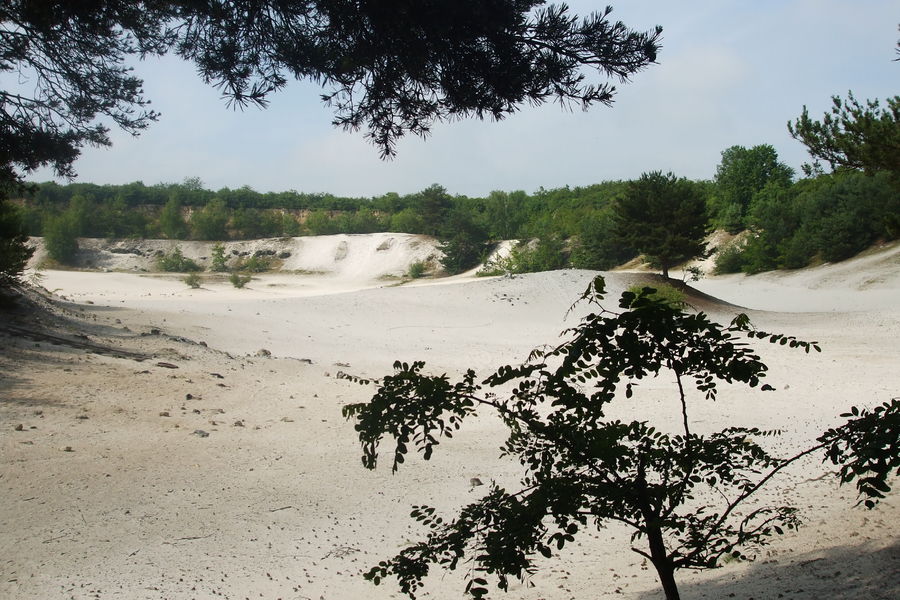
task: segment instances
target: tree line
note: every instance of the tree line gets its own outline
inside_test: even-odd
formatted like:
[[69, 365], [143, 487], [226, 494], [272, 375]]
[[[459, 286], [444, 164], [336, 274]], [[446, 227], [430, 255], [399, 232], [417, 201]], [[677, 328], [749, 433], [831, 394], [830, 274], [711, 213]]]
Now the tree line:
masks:
[[[773, 152], [769, 157], [747, 156], [757, 149], [724, 157], [717, 178], [731, 191], [720, 198], [727, 201], [716, 208], [720, 225], [736, 231], [747, 229], [750, 233], [743, 241], [719, 252], [717, 272], [742, 271], [752, 273], [779, 268], [800, 268], [816, 261], [838, 261], [851, 257], [878, 240], [893, 240], [900, 236], [900, 96], [888, 97], [883, 105], [879, 100], [858, 101], [850, 92], [846, 100], [834, 95], [831, 110], [820, 120], [811, 119], [805, 106], [800, 117], [787, 125], [791, 135], [806, 146], [814, 162], [803, 165], [804, 179], [793, 182], [788, 172], [777, 164]], [[732, 171], [745, 175], [732, 179], [722, 174], [727, 158], [746, 166]], [[745, 189], [740, 181], [755, 180], [756, 184]], [[827, 162], [833, 172], [826, 174], [820, 161]], [[746, 165], [758, 165], [766, 168], [747, 169]]]
[[[123, 185], [67, 184], [41, 183], [14, 204], [28, 234], [48, 238], [69, 237], [194, 239], [216, 241], [288, 236], [391, 232], [432, 235], [446, 242], [448, 252], [455, 252], [459, 268], [467, 268], [481, 259], [491, 241], [534, 238], [567, 240], [585, 236], [591, 225], [607, 220], [612, 204], [624, 188], [624, 182], [607, 182], [589, 186], [538, 191], [534, 193], [494, 191], [484, 198], [450, 194], [445, 187], [435, 184], [413, 194], [390, 193], [370, 198], [339, 197], [327, 194], [302, 194], [297, 192], [263, 193], [244, 187], [237, 190], [207, 190], [194, 178], [181, 183], [146, 186], [139, 182]], [[53, 257], [65, 263], [66, 256]]]
[[608, 181], [588, 186], [524, 191], [495, 191], [484, 197], [453, 195], [437, 183], [415, 193], [353, 198], [295, 192], [259, 192], [249, 188], [209, 190], [195, 177], [181, 183], [146, 186], [140, 182], [121, 185], [43, 183], [35, 186], [14, 206], [29, 235], [46, 237], [52, 258], [64, 263], [73, 259], [78, 237], [187, 239], [218, 241], [292, 236], [389, 232], [431, 235], [442, 240], [445, 270], [454, 274], [482, 262], [496, 241], [521, 240], [507, 259], [487, 267], [490, 272], [530, 272], [571, 267], [604, 270], [625, 263], [640, 254], [667, 275], [670, 267], [709, 251], [701, 241], [714, 228], [742, 235], [718, 251], [716, 272], [756, 272], [781, 268], [799, 268], [820, 261], [838, 261], [851, 257], [879, 240], [894, 240], [900, 235], [900, 202], [896, 173], [842, 168], [829, 173], [813, 169], [799, 180], [770, 144], [751, 147], [732, 146], [723, 151], [714, 179], [696, 181], [651, 171], [632, 181]]

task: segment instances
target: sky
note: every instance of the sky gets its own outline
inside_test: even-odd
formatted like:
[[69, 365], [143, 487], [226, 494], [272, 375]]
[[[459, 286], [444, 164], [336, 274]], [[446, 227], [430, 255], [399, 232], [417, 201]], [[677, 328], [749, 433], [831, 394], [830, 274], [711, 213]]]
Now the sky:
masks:
[[[612, 3], [612, 18], [640, 31], [663, 26], [662, 50], [656, 63], [619, 86], [614, 106], [568, 110], [554, 104], [526, 108], [500, 122], [469, 120], [434, 125], [429, 138], [407, 137], [400, 141], [394, 160], [380, 160], [378, 150], [361, 133], [349, 133], [331, 126], [332, 112], [318, 99], [323, 90], [308, 82], [293, 82], [273, 97], [268, 108], [228, 109], [217, 90], [201, 82], [192, 65], [170, 57], [139, 62], [135, 70], [161, 119], [136, 139], [121, 131], [111, 130], [112, 148], [86, 148], [75, 165], [79, 181], [102, 184], [179, 182], [197, 176], [208, 189], [251, 187], [260, 192], [292, 190], [355, 197], [413, 193], [437, 182], [453, 194], [485, 197], [489, 192], [584, 186], [608, 180], [637, 178], [644, 172], [659, 170], [694, 179], [711, 179], [726, 147], [771, 144], [785, 163], [798, 171], [809, 158], [802, 145], [791, 138], [785, 125], [807, 108], [818, 119], [831, 107], [831, 97], [852, 91], [858, 99], [890, 97], [900, 92], [900, 61], [896, 61], [900, 0], [692, 0], [684, 3], [669, 0], [569, 1], [572, 13], [583, 15]], [[29, 175], [31, 182], [53, 179], [53, 173], [45, 168]]]

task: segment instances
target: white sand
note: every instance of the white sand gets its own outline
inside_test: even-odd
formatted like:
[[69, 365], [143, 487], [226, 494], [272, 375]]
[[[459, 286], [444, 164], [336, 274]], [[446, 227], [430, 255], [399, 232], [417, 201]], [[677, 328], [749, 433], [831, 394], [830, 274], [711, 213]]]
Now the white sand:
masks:
[[[239, 291], [222, 281], [192, 291], [176, 278], [117, 273], [46, 272], [43, 285], [70, 299], [90, 340], [154, 355], [142, 363], [14, 337], [0, 355], [0, 598], [244, 598], [381, 599], [401, 596], [391, 581], [374, 588], [358, 574], [418, 538], [408, 514], [412, 504], [432, 504], [448, 515], [486, 489], [469, 487], [472, 476], [515, 486], [519, 466], [497, 458], [503, 428], [490, 417], [471, 422], [457, 438], [441, 445], [432, 461], [410, 460], [399, 473], [363, 470], [352, 425], [340, 418], [343, 404], [366, 400], [372, 390], [335, 378], [338, 370], [369, 377], [386, 374], [394, 360], [426, 359], [436, 372], [457, 372], [471, 365], [485, 375], [493, 367], [522, 360], [533, 346], [555, 342], [560, 330], [576, 321], [563, 315], [595, 274], [570, 271], [491, 279], [460, 278], [433, 285], [397, 286], [349, 268], [323, 276], [266, 275]], [[783, 428], [777, 446], [784, 454], [806, 446], [850, 405], [873, 405], [900, 395], [900, 268], [897, 247], [864, 259], [803, 273], [706, 279], [697, 288], [749, 309], [758, 327], [820, 341], [824, 353], [809, 355], [766, 344], [762, 351], [771, 368], [769, 380], [780, 391], [764, 394], [729, 388], [714, 405], [695, 397], [691, 403], [700, 431], [733, 424]], [[807, 527], [774, 541], [755, 562], [679, 576], [684, 598], [900, 598], [900, 546], [897, 542], [900, 503], [894, 495], [873, 512], [854, 507], [853, 489], [838, 489], [815, 459], [781, 476], [763, 493], [762, 500], [797, 503], [807, 519]], [[648, 600], [662, 597], [653, 572], [629, 547], [628, 531], [614, 527], [578, 538], [578, 543], [545, 564], [527, 588], [517, 584], [506, 597], [531, 599], [616, 598]], [[667, 424], [677, 419], [669, 381], [651, 381], [623, 411]], [[437, 571], [420, 598], [461, 598], [460, 576]], [[608, 274], [609, 307], [638, 274]], [[724, 321], [738, 309], [697, 301], [698, 306]], [[255, 356], [264, 347], [273, 357]]]

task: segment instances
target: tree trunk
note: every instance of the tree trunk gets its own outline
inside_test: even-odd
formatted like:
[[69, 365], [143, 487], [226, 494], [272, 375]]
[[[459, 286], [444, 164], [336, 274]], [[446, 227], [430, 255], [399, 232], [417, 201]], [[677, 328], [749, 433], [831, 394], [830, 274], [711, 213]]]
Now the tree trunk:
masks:
[[659, 579], [664, 591], [666, 600], [680, 600], [680, 597], [674, 575], [674, 568], [671, 561], [667, 555], [662, 535], [660, 528], [651, 524], [648, 528], [648, 540], [653, 564], [657, 571]]
[[[645, 523], [651, 561], [656, 569], [667, 600], [681, 600], [674, 577], [674, 565], [667, 552], [658, 513], [651, 505], [647, 489], [644, 468], [644, 464], [639, 464], [636, 482], [637, 491], [637, 503]], [[667, 274], [667, 269], [664, 262], [664, 269]]]

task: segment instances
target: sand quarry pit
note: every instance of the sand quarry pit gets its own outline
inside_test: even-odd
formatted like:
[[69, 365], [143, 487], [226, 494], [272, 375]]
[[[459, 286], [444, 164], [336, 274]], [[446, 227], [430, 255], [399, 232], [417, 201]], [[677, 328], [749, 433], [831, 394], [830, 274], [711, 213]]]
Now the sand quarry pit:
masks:
[[[243, 598], [336, 600], [402, 598], [393, 581], [371, 586], [359, 574], [419, 538], [420, 531], [408, 516], [412, 504], [430, 504], [447, 515], [485, 491], [472, 478], [514, 486], [521, 471], [516, 463], [497, 458], [503, 427], [489, 416], [470, 423], [427, 462], [412, 457], [395, 476], [388, 467], [365, 471], [352, 425], [341, 418], [341, 406], [368, 399], [372, 390], [338, 378], [339, 371], [375, 377], [388, 373], [394, 360], [424, 359], [435, 372], [457, 373], [470, 366], [485, 376], [494, 367], [523, 360], [534, 346], [557, 341], [559, 332], [578, 318], [565, 312], [597, 273], [567, 271], [485, 279], [467, 277], [402, 284], [370, 277], [370, 273], [261, 275], [241, 291], [222, 281], [191, 290], [176, 277], [118, 273], [46, 271], [41, 284], [56, 294], [40, 324], [27, 315], [11, 317], [0, 338], [0, 599], [144, 599]], [[824, 352], [810, 355], [767, 344], [761, 348], [774, 394], [724, 388], [715, 404], [696, 399], [693, 415], [702, 430], [731, 424], [784, 429], [775, 446], [785, 455], [805, 447], [851, 405], [872, 406], [900, 395], [900, 248], [896, 245], [853, 261], [794, 273], [708, 278], [693, 285], [723, 302], [696, 301], [701, 308], [724, 322], [745, 307], [757, 327], [820, 342]], [[893, 599], [900, 597], [900, 500], [896, 492], [872, 512], [856, 506], [853, 488], [839, 488], [816, 458], [779, 476], [760, 499], [795, 503], [807, 524], [777, 539], [753, 561], [679, 576], [683, 598]], [[649, 600], [663, 597], [652, 570], [630, 547], [629, 531], [614, 527], [582, 535], [529, 580], [493, 597], [555, 600], [611, 598]], [[675, 419], [670, 380], [648, 381], [625, 410], [662, 423]], [[435, 571], [419, 598], [462, 598], [462, 574]], [[609, 272], [607, 304], [614, 308], [620, 292], [643, 275]], [[24, 334], [35, 329], [50, 332], [66, 341]]]

